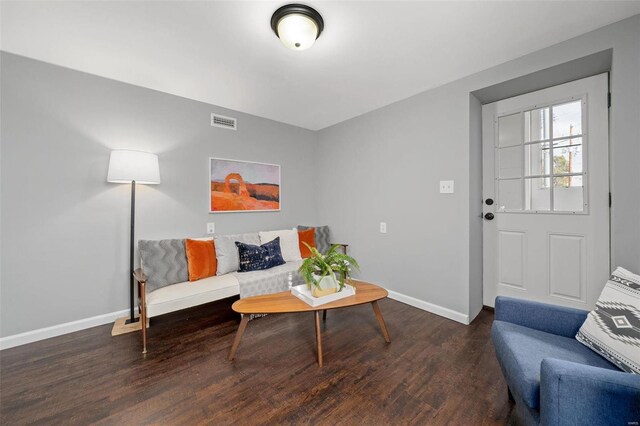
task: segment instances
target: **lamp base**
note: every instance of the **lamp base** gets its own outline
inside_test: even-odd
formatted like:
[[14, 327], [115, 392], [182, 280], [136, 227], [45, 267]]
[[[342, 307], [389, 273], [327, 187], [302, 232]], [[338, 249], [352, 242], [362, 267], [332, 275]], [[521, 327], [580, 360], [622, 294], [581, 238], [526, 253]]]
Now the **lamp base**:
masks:
[[133, 320], [130, 318], [128, 318], [125, 322], [126, 325], [139, 322], [140, 320], [140, 318], [139, 317], [135, 317]]
[[[128, 333], [137, 331], [141, 331], [141, 322], [137, 316], [135, 322], [131, 322], [129, 317], [117, 318], [112, 329], [111, 335], [115, 336]], [[149, 328], [149, 319], [147, 319], [147, 328]]]

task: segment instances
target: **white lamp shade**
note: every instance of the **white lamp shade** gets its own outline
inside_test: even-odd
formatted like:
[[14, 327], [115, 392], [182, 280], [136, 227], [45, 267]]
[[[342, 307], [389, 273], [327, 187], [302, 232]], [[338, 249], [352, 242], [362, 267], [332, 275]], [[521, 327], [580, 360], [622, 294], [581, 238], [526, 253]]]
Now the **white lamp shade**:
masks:
[[282, 18], [277, 25], [277, 33], [282, 43], [291, 50], [305, 50], [311, 47], [314, 43], [318, 35], [318, 27], [314, 21], [308, 17], [301, 14], [289, 14]]
[[145, 152], [126, 150], [115, 150], [111, 152], [108, 171], [107, 181], [113, 183], [129, 183], [133, 181], [142, 184], [160, 184], [159, 164], [157, 155]]

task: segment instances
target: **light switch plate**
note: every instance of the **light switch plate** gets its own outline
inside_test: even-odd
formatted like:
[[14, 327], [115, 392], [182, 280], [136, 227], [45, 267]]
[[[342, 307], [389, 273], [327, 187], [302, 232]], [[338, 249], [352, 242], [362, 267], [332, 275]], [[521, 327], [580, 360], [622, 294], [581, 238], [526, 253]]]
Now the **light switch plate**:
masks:
[[440, 181], [440, 193], [454, 193], [454, 182], [453, 180], [450, 180], [446, 181]]
[[212, 223], [207, 223], [207, 234], [214, 234], [215, 232], [215, 223], [211, 222]]
[[380, 233], [387, 233], [387, 226], [386, 222], [380, 222]]

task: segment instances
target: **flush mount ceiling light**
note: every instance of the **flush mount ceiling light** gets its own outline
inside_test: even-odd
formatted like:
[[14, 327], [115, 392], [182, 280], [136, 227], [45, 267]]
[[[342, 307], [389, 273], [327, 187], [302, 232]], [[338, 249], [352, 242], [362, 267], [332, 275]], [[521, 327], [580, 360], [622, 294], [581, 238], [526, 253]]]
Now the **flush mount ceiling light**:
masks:
[[271, 26], [273, 30], [287, 48], [294, 50], [305, 50], [312, 46], [323, 30], [324, 24], [322, 17], [316, 10], [308, 6], [300, 4], [288, 4], [277, 9], [272, 16], [271, 21]]

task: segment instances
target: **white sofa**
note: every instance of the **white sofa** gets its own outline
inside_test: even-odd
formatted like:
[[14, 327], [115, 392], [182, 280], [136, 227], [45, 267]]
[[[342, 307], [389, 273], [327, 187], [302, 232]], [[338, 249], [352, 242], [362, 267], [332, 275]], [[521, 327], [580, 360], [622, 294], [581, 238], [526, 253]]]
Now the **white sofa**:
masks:
[[[142, 240], [137, 243], [141, 253], [141, 267], [134, 272], [134, 277], [138, 283], [139, 309], [142, 324], [147, 324], [149, 318], [239, 295], [245, 297], [282, 291], [293, 285], [297, 285], [305, 282], [295, 274], [302, 262], [300, 254], [297, 229], [223, 236], [215, 235], [216, 255], [219, 275], [213, 276], [195, 281], [188, 281], [188, 275], [184, 268], [186, 258], [184, 240]], [[234, 252], [237, 257], [235, 244], [229, 247], [228, 240], [234, 241], [237, 236], [241, 241], [251, 244], [263, 243], [272, 239], [279, 234], [286, 237], [281, 242], [283, 257], [286, 263], [269, 269], [249, 272], [236, 272], [229, 262]], [[143, 268], [147, 268], [152, 277], [165, 272], [172, 277], [164, 280], [149, 279]], [[142, 327], [143, 353], [147, 353], [147, 327]], [[149, 255], [151, 262], [144, 263], [143, 251]], [[325, 237], [328, 242], [328, 227], [324, 227]], [[347, 244], [340, 244], [346, 253]], [[195, 240], [212, 240], [208, 238], [195, 238]], [[148, 247], [155, 247], [155, 252]]]

